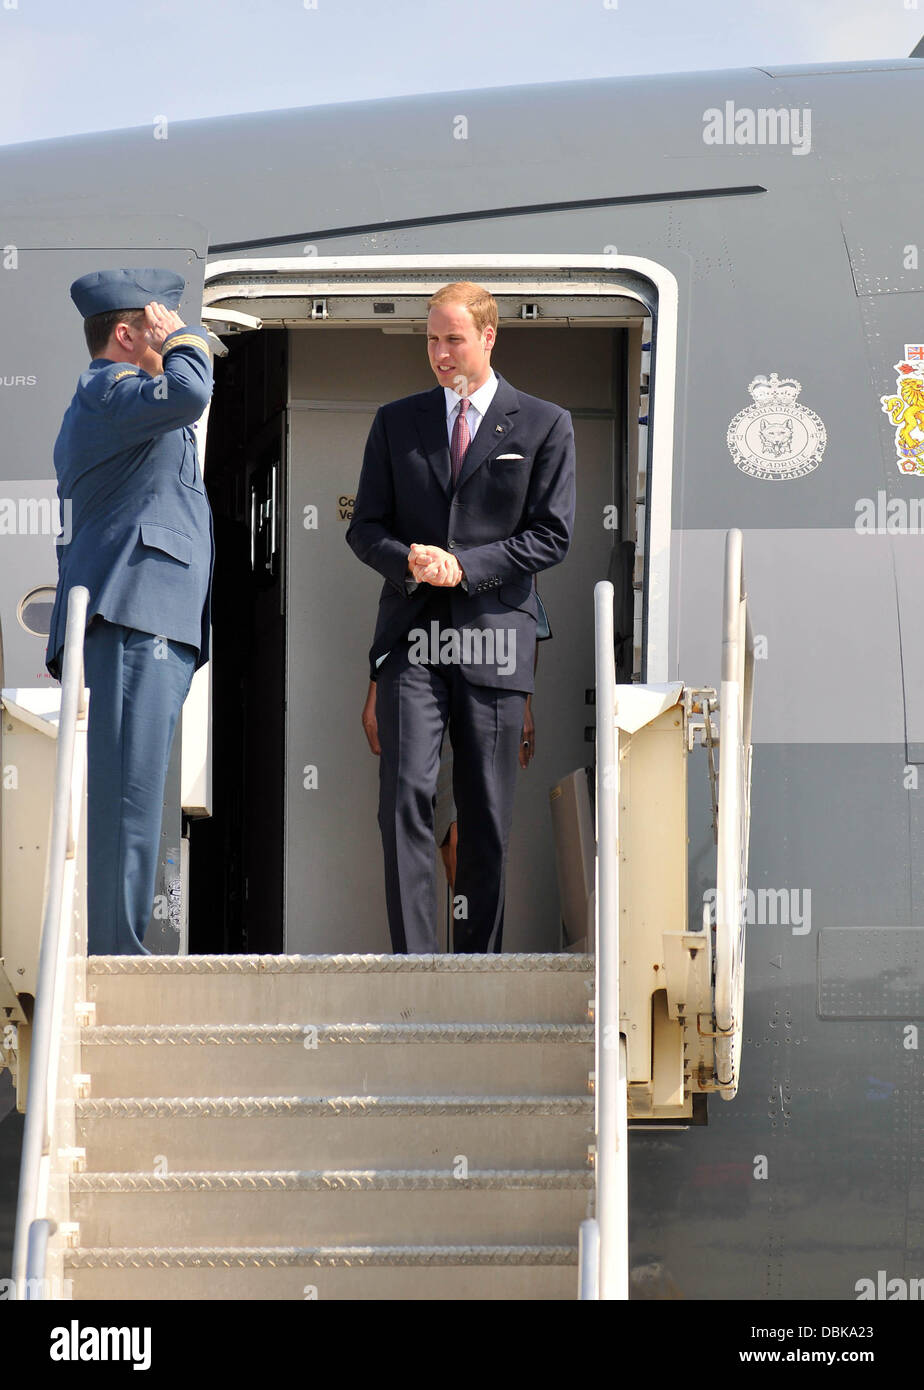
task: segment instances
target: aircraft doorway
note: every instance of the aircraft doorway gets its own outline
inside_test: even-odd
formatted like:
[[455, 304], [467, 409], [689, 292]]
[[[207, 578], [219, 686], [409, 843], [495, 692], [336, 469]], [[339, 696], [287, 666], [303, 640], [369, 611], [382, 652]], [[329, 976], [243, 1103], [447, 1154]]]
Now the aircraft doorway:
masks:
[[[378, 404], [433, 386], [422, 329], [426, 302], [414, 328], [317, 324], [272, 328], [229, 338], [229, 354], [218, 366], [208, 429], [205, 476], [216, 519], [217, 559], [213, 619], [213, 818], [192, 825], [190, 950], [326, 953], [389, 951], [381, 851], [377, 821], [378, 763], [364, 735], [359, 718], [368, 687], [368, 659], [381, 578], [357, 560], [345, 543], [366, 437]], [[644, 542], [644, 486], [639, 484], [639, 417], [644, 408], [643, 319], [636, 304], [637, 317], [593, 323], [501, 323], [491, 365], [515, 387], [569, 408], [575, 427], [578, 502], [573, 544], [567, 561], [537, 578], [553, 637], [540, 645], [534, 704], [537, 752], [529, 769], [520, 770], [508, 862], [505, 949], [524, 952], [562, 949], [549, 791], [564, 775], [593, 762], [587, 694], [594, 687], [593, 585], [601, 577], [623, 582], [622, 678], [638, 675], [641, 640], [639, 592]], [[442, 864], [434, 846], [434, 873], [443, 888]]]

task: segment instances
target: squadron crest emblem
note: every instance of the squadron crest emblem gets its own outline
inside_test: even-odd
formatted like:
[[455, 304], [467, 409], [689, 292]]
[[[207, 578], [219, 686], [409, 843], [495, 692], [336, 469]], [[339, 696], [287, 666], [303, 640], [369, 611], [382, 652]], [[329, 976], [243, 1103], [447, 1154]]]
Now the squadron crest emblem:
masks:
[[781, 481], [807, 476], [820, 462], [827, 442], [826, 429], [821, 419], [810, 409], [796, 403], [802, 385], [794, 379], [782, 379], [774, 372], [769, 377], [761, 375], [754, 378], [748, 387], [753, 403], [734, 417], [728, 428], [727, 442], [733, 461], [742, 472], [760, 480]]
[[900, 471], [909, 474], [924, 474], [924, 344], [905, 344], [904, 349], [904, 360], [895, 365], [897, 395], [880, 396], [881, 407], [895, 427], [895, 448]]

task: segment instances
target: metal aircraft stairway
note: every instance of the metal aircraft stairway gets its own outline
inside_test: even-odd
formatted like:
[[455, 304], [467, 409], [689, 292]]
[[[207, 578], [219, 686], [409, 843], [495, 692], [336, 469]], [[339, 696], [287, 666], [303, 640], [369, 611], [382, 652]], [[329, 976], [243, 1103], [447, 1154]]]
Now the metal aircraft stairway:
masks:
[[573, 1299], [578, 1295], [577, 1236], [593, 1194], [587, 1148], [593, 1139], [593, 1025], [587, 1018], [594, 977], [592, 956], [567, 955], [89, 958], [81, 1039], [82, 1070], [69, 1189], [70, 1224], [62, 1271], [74, 1298], [227, 1299]]
[[[628, 1124], [696, 1124], [710, 1092], [732, 1100], [741, 1079], [754, 647], [743, 575], [741, 531], [726, 537], [721, 688], [615, 683], [612, 584], [596, 585], [596, 856], [585, 868], [586, 923], [595, 955], [87, 957], [84, 854], [87, 707], [81, 658], [88, 590], [71, 589], [58, 732], [53, 735], [6, 701], [3, 731], [41, 787], [55, 737], [54, 792], [37, 963], [27, 900], [0, 922], [0, 1063], [10, 1066], [26, 1111], [13, 1264], [17, 1297], [46, 1299], [626, 1299], [629, 1295]], [[716, 885], [691, 914], [688, 892], [688, 761], [697, 743], [706, 751], [716, 850]], [[41, 797], [0, 803], [4, 847], [41, 844]], [[40, 882], [29, 857], [12, 877], [37, 898]]]

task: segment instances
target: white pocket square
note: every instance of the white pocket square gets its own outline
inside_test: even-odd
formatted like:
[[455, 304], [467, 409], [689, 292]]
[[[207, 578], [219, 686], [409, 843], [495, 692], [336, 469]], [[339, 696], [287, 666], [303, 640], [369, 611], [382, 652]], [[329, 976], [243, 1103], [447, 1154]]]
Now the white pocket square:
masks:
[[525, 456], [515, 453], [508, 453], [510, 454], [495, 455], [495, 461], [506, 460], [522, 460]]

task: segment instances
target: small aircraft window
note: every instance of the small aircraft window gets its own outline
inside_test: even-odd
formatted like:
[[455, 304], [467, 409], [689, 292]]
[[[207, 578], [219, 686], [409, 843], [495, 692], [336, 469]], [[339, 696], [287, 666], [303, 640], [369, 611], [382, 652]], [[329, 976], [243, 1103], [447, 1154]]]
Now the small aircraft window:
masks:
[[26, 631], [41, 637], [48, 637], [50, 630], [50, 621], [56, 590], [54, 586], [42, 586], [29, 591], [20, 602], [18, 610], [19, 621]]

